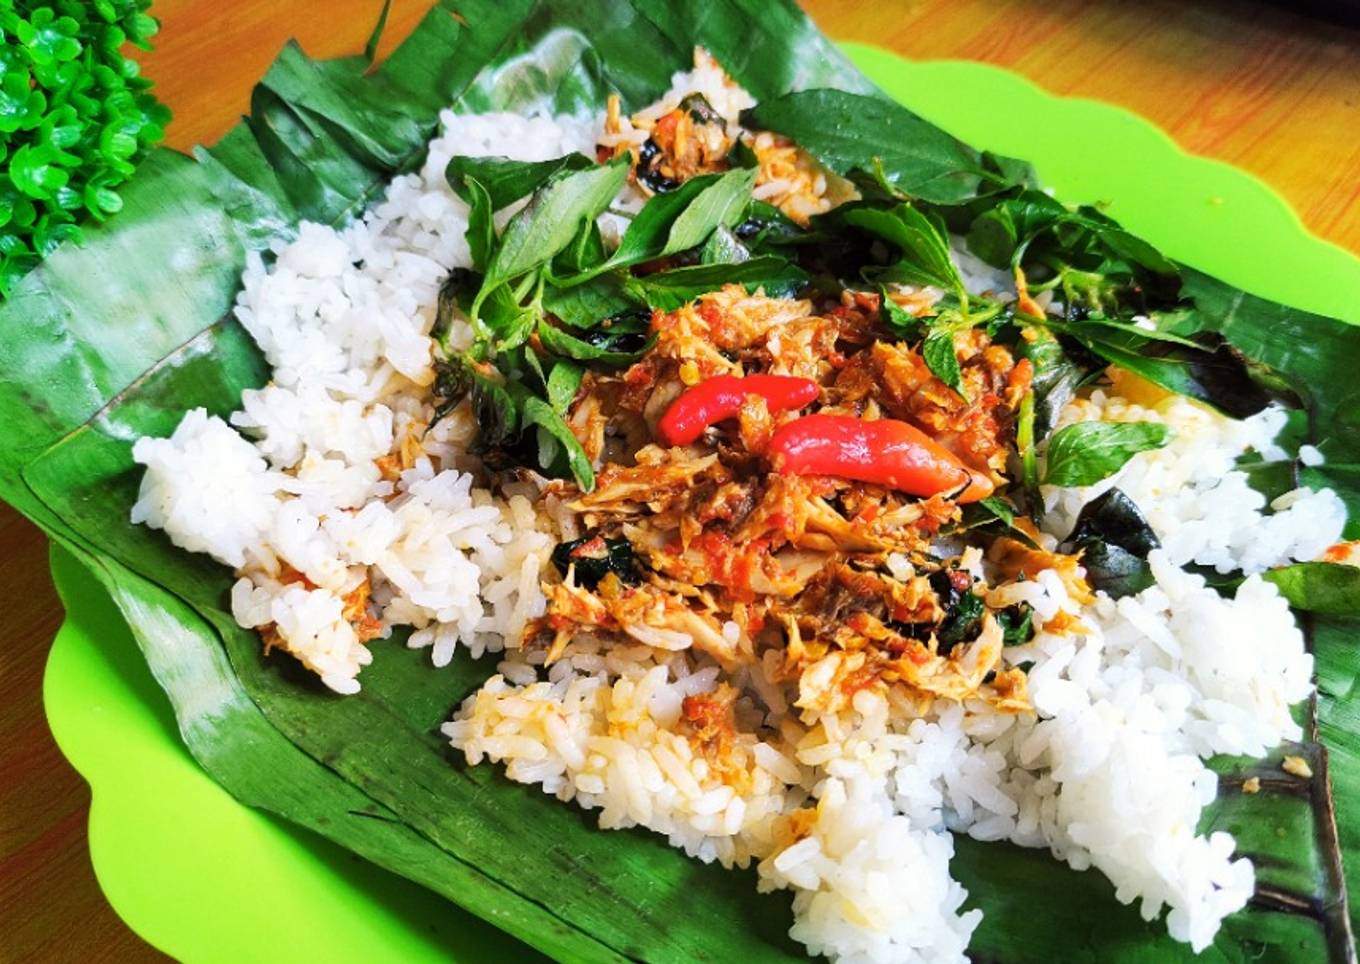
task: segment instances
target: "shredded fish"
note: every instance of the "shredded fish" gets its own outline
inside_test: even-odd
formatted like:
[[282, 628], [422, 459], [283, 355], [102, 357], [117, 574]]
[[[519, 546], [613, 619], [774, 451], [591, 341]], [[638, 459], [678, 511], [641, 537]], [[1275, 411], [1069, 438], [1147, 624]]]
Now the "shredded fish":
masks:
[[[906, 419], [972, 465], [1000, 479], [1019, 401], [1028, 390], [1031, 370], [979, 330], [960, 333], [955, 341], [965, 388], [961, 394], [938, 380], [919, 353], [884, 327], [877, 293], [847, 293], [824, 304], [806, 299], [774, 299], [732, 284], [651, 320], [656, 342], [646, 356], [620, 375], [589, 375], [568, 414], [568, 421], [599, 468], [595, 489], [586, 493], [564, 484], [560, 495], [586, 531], [631, 545], [640, 569], [631, 583], [610, 572], [590, 587], [569, 578], [546, 583], [547, 612], [530, 626], [528, 637], [546, 647], [548, 662], [561, 658], [576, 633], [602, 634], [664, 650], [698, 649], [729, 670], [758, 663], [777, 666], [780, 680], [796, 687], [798, 707], [832, 713], [850, 704], [861, 689], [875, 689], [924, 706], [935, 700], [979, 700], [1009, 713], [1030, 710], [1024, 671], [1003, 667], [1002, 587], [1055, 569], [1074, 600], [1091, 600], [1077, 557], [1035, 548], [1017, 539], [994, 537], [986, 562], [997, 584], [981, 586], [939, 542], [962, 519], [947, 492], [926, 499], [842, 479], [773, 474], [761, 455], [773, 431], [799, 412], [773, 412], [753, 395], [730, 421], [711, 427], [692, 445], [669, 448], [650, 442], [660, 415], [689, 384], [717, 375], [786, 374], [812, 379], [821, 387], [820, 412]], [[915, 289], [895, 293], [900, 305], [928, 312], [940, 293]], [[969, 596], [980, 612], [942, 643], [945, 625]], [[1079, 628], [1071, 614], [1058, 612], [1043, 627], [1056, 632]]]

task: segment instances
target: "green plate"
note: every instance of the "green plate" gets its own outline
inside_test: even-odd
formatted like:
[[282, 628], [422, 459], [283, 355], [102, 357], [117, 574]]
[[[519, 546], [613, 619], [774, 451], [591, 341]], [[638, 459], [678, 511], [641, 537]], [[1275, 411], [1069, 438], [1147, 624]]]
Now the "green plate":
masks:
[[[315, 959], [329, 962], [522, 959], [535, 953], [452, 904], [321, 839], [239, 804], [199, 769], [180, 742], [168, 702], [151, 677], [124, 621], [101, 588], [73, 557], [56, 550], [52, 573], [69, 615], [52, 648], [43, 688], [49, 722], [61, 749], [92, 786], [89, 840], [95, 872], [114, 909], [146, 940], [177, 958], [194, 962]], [[1010, 72], [969, 62], [910, 62], [873, 47], [845, 45], [856, 65], [904, 104], [973, 145], [1029, 159], [1062, 200], [1110, 202], [1111, 214], [1171, 256], [1254, 293], [1318, 313], [1360, 322], [1360, 259], [1309, 234], [1285, 202], [1259, 181], [1225, 164], [1188, 155], [1151, 124], [1123, 110], [1095, 102], [1052, 96]]]

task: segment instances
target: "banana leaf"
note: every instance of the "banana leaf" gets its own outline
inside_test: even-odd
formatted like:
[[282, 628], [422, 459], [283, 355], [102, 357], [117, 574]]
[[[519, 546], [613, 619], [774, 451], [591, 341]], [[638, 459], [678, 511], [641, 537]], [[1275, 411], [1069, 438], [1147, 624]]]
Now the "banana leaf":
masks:
[[[269, 373], [257, 349], [229, 314], [246, 253], [292, 235], [301, 219], [335, 224], [362, 210], [394, 174], [417, 166], [441, 108], [599, 110], [610, 91], [635, 108], [658, 96], [700, 43], [760, 99], [823, 85], [876, 94], [875, 88], [787, 1], [731, 0], [665, 5], [633, 0], [475, 0], [432, 9], [408, 40], [375, 72], [362, 57], [318, 62], [290, 45], [252, 95], [251, 115], [215, 146], [190, 158], [165, 150], [154, 152], [128, 187], [121, 215], [46, 260], [0, 309], [0, 414], [8, 428], [0, 445], [0, 493], [89, 566], [124, 612], [156, 678], [171, 698], [186, 745], [206, 770], [244, 803], [272, 811], [454, 900], [552, 956], [570, 960], [797, 960], [787, 895], [757, 895], [753, 874], [697, 864], [645, 832], [600, 833], [592, 818], [484, 767], [467, 768], [436, 730], [495, 667], [463, 657], [439, 672], [398, 640], [381, 644], [358, 697], [334, 698], [284, 656], [263, 656], [256, 636], [235, 626], [226, 605], [229, 574], [206, 559], [176, 551], [160, 533], [126, 523], [139, 479], [129, 452], [139, 434], [167, 434], [189, 406], [225, 414]], [[1332, 619], [1311, 626], [1320, 683], [1316, 702], [1300, 710], [1309, 740], [1263, 761], [1217, 760], [1224, 789], [1201, 829], [1230, 829], [1258, 867], [1258, 894], [1199, 958], [1114, 898], [1113, 888], [1095, 872], [1076, 873], [1042, 852], [960, 838], [953, 868], [987, 916], [971, 946], [978, 959], [1011, 961], [1354, 960], [1345, 882], [1360, 871], [1360, 714], [1349, 700], [1360, 674], [1355, 625]], [[1354, 473], [1360, 464], [1359, 388], [1349, 375], [1360, 358], [1360, 328], [1267, 302], [1187, 270], [1200, 328], [1218, 331], [1243, 352], [1277, 371], [1309, 406], [1310, 436], [1330, 457], [1309, 479], [1339, 489], [1360, 521]], [[1309, 782], [1277, 779], [1282, 753], [1305, 755], [1316, 774]], [[1249, 775], [1262, 778], [1260, 794], [1239, 791]]]

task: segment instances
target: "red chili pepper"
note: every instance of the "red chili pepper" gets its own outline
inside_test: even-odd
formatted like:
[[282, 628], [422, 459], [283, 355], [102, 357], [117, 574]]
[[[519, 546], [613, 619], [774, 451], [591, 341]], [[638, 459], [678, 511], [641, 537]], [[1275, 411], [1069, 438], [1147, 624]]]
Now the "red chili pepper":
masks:
[[819, 393], [819, 386], [813, 380], [790, 376], [757, 374], [743, 377], [724, 375], [710, 378], [687, 390], [672, 403], [658, 423], [659, 436], [670, 446], [688, 445], [700, 437], [707, 427], [738, 415], [745, 398], [753, 395], [763, 397], [770, 413], [800, 409], [815, 400]]
[[777, 471], [797, 475], [825, 475], [876, 484], [922, 497], [962, 489], [957, 502], [972, 502], [988, 497], [995, 487], [985, 475], [967, 468], [960, 459], [910, 424], [892, 419], [866, 420], [850, 416], [814, 414], [789, 422], [774, 432], [767, 450]]

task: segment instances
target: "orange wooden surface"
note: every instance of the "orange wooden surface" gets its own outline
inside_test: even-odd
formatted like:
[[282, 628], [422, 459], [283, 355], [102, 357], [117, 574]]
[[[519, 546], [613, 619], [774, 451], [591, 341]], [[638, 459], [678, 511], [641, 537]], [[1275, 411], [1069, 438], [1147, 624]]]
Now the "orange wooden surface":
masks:
[[[1186, 148], [1242, 166], [1281, 192], [1314, 232], [1360, 254], [1360, 33], [1244, 0], [935, 0], [804, 0], [816, 20], [834, 37], [878, 43], [910, 57], [977, 59], [1013, 69], [1056, 93], [1098, 98], [1130, 108], [1159, 124]], [[121, 924], [103, 900], [92, 875], [84, 835], [89, 792], [56, 750], [43, 718], [39, 684], [48, 646], [61, 614], [46, 571], [46, 545], [35, 528], [0, 505], [0, 582], [6, 602], [0, 637], [0, 961], [133, 961], [162, 959]], [[249, 91], [287, 37], [297, 37], [312, 55], [357, 53], [367, 36], [380, 0], [235, 0], [159, 0], [153, 11], [164, 24], [156, 52], [142, 58], [144, 73], [157, 81], [159, 95], [176, 111], [168, 141], [179, 148], [215, 139], [247, 109]], [[383, 49], [390, 49], [420, 17], [427, 3], [395, 0]]]

